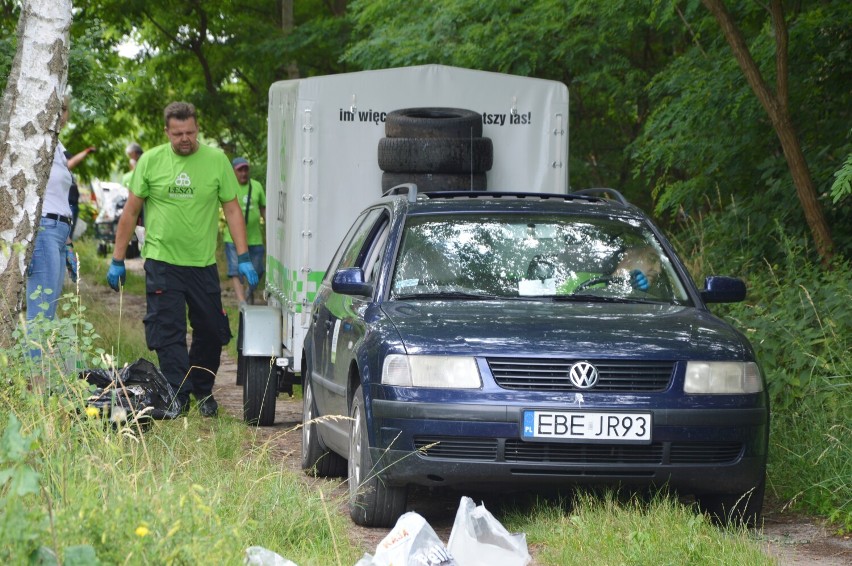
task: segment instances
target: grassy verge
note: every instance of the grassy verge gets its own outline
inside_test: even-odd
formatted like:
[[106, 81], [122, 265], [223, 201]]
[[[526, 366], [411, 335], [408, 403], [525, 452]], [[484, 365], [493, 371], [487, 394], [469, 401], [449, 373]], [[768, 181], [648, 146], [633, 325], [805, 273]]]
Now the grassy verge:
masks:
[[528, 544], [537, 550], [537, 562], [542, 564], [575, 565], [653, 564], [667, 565], [742, 564], [758, 565], [774, 563], [752, 539], [748, 532], [734, 529], [721, 531], [691, 509], [671, 498], [661, 495], [644, 502], [637, 497], [623, 501], [610, 492], [603, 495], [580, 493], [568, 507], [553, 501], [542, 501], [523, 515], [511, 515], [506, 521], [508, 529], [527, 533]]
[[[147, 564], [242, 563], [246, 548], [261, 545], [301, 564], [353, 564], [360, 555], [347, 538], [348, 519], [336, 511], [341, 503], [329, 495], [331, 484], [307, 487], [301, 475], [282, 467], [272, 452], [272, 443], [260, 440], [255, 430], [225, 415], [217, 419], [204, 419], [195, 411], [175, 421], [155, 421], [145, 430], [133, 424], [114, 425], [85, 410], [88, 389], [67, 366], [67, 359], [78, 358], [78, 366], [101, 367], [114, 359], [119, 365], [152, 354], [146, 350], [141, 320], [129, 320], [115, 306], [82, 295], [64, 297], [58, 319], [45, 326], [47, 354], [35, 365], [18, 350], [0, 352], [0, 370], [8, 384], [0, 393], [0, 559], [13, 564], [42, 560], [46, 563], [87, 564]], [[107, 260], [96, 255], [94, 246], [84, 242], [77, 246], [81, 261], [81, 276], [92, 286], [105, 280]], [[143, 279], [129, 273], [125, 293], [143, 293]]]

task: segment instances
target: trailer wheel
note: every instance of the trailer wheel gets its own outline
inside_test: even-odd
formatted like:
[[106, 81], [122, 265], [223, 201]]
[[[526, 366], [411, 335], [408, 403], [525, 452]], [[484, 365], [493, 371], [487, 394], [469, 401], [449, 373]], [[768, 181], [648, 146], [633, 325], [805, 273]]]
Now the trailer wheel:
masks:
[[394, 110], [386, 115], [385, 128], [386, 137], [399, 138], [481, 138], [483, 129], [481, 115], [471, 110], [452, 108], [423, 107]]
[[277, 372], [270, 357], [250, 356], [244, 356], [244, 363], [245, 371], [243, 389], [244, 420], [250, 424], [261, 426], [269, 426], [274, 424], [275, 408], [277, 393]]
[[483, 191], [487, 189], [487, 179], [484, 173], [463, 174], [419, 173], [392, 173], [384, 172], [382, 176], [382, 194], [395, 186], [405, 183], [413, 183], [417, 185], [419, 191], [423, 192], [430, 191]]
[[385, 138], [379, 139], [378, 154], [379, 168], [386, 172], [397, 173], [451, 173], [456, 174], [483, 173], [491, 169], [493, 162], [493, 144], [490, 138], [455, 139], [451, 138]]

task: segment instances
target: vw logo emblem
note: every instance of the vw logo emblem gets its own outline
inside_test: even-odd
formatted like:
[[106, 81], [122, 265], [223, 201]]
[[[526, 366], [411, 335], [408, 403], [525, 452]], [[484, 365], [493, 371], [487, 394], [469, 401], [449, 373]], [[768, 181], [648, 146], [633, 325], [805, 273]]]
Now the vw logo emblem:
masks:
[[569, 371], [569, 376], [573, 385], [581, 389], [588, 389], [593, 387], [597, 384], [599, 376], [598, 371], [590, 362], [582, 361], [572, 365]]

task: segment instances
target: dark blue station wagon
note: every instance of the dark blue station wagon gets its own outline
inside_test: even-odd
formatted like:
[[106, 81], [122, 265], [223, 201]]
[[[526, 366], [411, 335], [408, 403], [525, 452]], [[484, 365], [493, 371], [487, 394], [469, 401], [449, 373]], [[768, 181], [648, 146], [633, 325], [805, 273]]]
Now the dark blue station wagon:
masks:
[[745, 283], [728, 277], [708, 277], [700, 291], [659, 229], [640, 210], [621, 199], [600, 198], [597, 193], [568, 195], [480, 192], [418, 194], [414, 185], [395, 189], [359, 215], [333, 259], [317, 295], [303, 352], [304, 414], [302, 468], [320, 476], [349, 476], [351, 518], [364, 526], [391, 526], [405, 510], [409, 485], [501, 490], [598, 484], [634, 487], [663, 487], [694, 496], [699, 508], [720, 521], [756, 522], [763, 506], [770, 411], [764, 381], [752, 348], [744, 335], [709, 312], [706, 304], [744, 300]]

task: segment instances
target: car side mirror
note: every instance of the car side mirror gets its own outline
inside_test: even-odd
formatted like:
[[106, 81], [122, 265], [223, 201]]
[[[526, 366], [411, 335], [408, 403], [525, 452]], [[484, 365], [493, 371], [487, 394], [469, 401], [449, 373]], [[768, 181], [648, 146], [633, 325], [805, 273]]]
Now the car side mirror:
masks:
[[364, 274], [362, 268], [353, 267], [341, 269], [335, 272], [332, 281], [332, 290], [337, 293], [348, 295], [371, 297], [373, 293], [373, 285], [364, 281]]
[[727, 303], [740, 302], [744, 300], [746, 296], [746, 288], [745, 283], [741, 280], [736, 278], [720, 276], [710, 276], [705, 279], [705, 288], [701, 292], [702, 300], [706, 303]]

